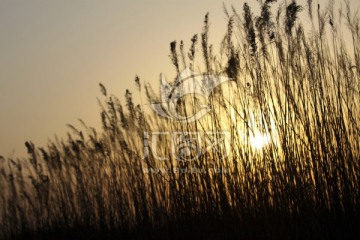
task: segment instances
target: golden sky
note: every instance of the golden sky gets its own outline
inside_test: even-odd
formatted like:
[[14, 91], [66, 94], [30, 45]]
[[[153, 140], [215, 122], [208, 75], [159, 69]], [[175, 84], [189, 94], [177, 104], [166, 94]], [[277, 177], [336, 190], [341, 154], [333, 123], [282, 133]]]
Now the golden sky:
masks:
[[[0, 6], [0, 155], [15, 157], [25, 155], [24, 141], [31, 140], [38, 146], [44, 146], [48, 138], [53, 139], [54, 133], [63, 138], [68, 130], [65, 124], [69, 123], [79, 126], [77, 119], [81, 118], [91, 126], [98, 126], [100, 117], [96, 97], [100, 96], [98, 83], [102, 81], [110, 93], [123, 97], [126, 87], [135, 92], [134, 77], [137, 73], [143, 81], [150, 82], [157, 82], [161, 72], [171, 80], [175, 74], [169, 58], [169, 43], [174, 40], [184, 40], [187, 47], [193, 34], [201, 32], [204, 15], [209, 11], [211, 20], [210, 37], [211, 41], [217, 48], [226, 30], [226, 20], [222, 8], [223, 3], [229, 6], [233, 5], [241, 13], [244, 0], [226, 0], [222, 1], [210, 0], [148, 0], [138, 1], [110, 0], [106, 1], [92, 0], [31, 0], [1, 0]], [[359, 0], [349, 0], [355, 11], [359, 6]], [[254, 9], [258, 9], [258, 3], [254, 0], [247, 0]], [[306, 0], [297, 2], [305, 7]], [[322, 4], [328, 1], [318, 1]]]

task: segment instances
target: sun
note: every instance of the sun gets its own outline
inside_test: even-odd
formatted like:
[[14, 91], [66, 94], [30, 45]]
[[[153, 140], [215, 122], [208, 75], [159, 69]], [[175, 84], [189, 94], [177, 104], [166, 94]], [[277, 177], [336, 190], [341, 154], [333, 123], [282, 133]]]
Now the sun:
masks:
[[255, 133], [250, 136], [250, 143], [252, 147], [258, 150], [259, 150], [266, 146], [270, 143], [270, 138], [267, 134]]

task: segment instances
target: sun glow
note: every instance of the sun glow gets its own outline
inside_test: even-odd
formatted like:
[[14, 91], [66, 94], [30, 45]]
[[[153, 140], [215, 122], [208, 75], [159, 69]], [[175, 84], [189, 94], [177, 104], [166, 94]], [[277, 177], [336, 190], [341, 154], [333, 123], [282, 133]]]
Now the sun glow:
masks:
[[252, 147], [259, 150], [266, 146], [270, 143], [270, 137], [268, 135], [264, 134], [257, 133], [255, 134], [250, 136], [250, 142]]

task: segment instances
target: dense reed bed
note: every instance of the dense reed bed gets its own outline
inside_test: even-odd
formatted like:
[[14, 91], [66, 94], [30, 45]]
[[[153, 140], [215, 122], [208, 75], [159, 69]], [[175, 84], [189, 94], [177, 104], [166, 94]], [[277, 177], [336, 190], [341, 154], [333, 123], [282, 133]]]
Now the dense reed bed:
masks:
[[[310, 238], [349, 238], [359, 236], [360, 210], [360, 46], [359, 16], [351, 14], [349, 5], [335, 14], [331, 1], [327, 6], [314, 6], [311, 0], [303, 7], [294, 2], [281, 4], [278, 9], [270, 10], [275, 1], [267, 0], [261, 4], [260, 15], [255, 17], [247, 4], [239, 11], [234, 8], [223, 8], [229, 23], [218, 55], [209, 43], [209, 15], [206, 15], [202, 32], [192, 38], [187, 53], [183, 41], [170, 43], [170, 57], [178, 75], [186, 68], [208, 75], [222, 75], [233, 79], [214, 89], [208, 100], [197, 96], [187, 96], [177, 103], [177, 111], [183, 115], [190, 115], [199, 110], [199, 103], [206, 101], [212, 111], [196, 122], [178, 122], [164, 118], [146, 110], [149, 102], [156, 102], [159, 94], [137, 76], [135, 81], [141, 101], [135, 104], [133, 93], [125, 91], [125, 105], [100, 84], [103, 99], [99, 100], [102, 124], [102, 130], [96, 130], [80, 120], [81, 128], [69, 125], [70, 132], [65, 140], [56, 139], [43, 148], [35, 147], [32, 142], [26, 142], [28, 159], [0, 158], [0, 238], [74, 238], [78, 237], [97, 238], [174, 238], [195, 237], [215, 239], [230, 237], [249, 239]], [[179, 159], [167, 138], [173, 132], [200, 133], [203, 141], [202, 154], [195, 159]], [[155, 132], [168, 132], [158, 138], [155, 150], [153, 146]], [[302, 21], [297, 18], [300, 11], [306, 11], [308, 19]], [[343, 33], [349, 31], [352, 39], [344, 39]], [[194, 157], [197, 152], [190, 152], [187, 156]]]

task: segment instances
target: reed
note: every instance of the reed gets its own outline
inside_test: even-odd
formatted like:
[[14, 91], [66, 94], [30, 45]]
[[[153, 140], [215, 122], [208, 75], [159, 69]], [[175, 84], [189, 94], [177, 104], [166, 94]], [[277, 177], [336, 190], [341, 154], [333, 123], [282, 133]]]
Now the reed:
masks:
[[[210, 14], [206, 14], [202, 34], [193, 36], [187, 56], [182, 41], [179, 47], [174, 40], [170, 45], [170, 58], [178, 74], [187, 66], [194, 70], [196, 58], [203, 59], [203, 74], [226, 75], [233, 81], [214, 90], [208, 101], [213, 111], [195, 122], [176, 123], [144, 110], [145, 103], [135, 104], [132, 91], [126, 90], [124, 104], [100, 84], [103, 99], [99, 100], [102, 129], [97, 131], [80, 120], [81, 130], [70, 124], [67, 139], [50, 141], [47, 147], [39, 148], [27, 141], [28, 159], [17, 160], [0, 157], [0, 239], [26, 237], [41, 238], [56, 235], [60, 238], [70, 235], [119, 237], [157, 237], [161, 238], [193, 236], [213, 238], [233, 237], [254, 238], [342, 238], [358, 236], [360, 205], [360, 114], [360, 50], [359, 15], [352, 15], [348, 4], [339, 17], [345, 21], [352, 38], [351, 49], [341, 34], [343, 25], [335, 24], [332, 3], [326, 9], [319, 5], [315, 15], [311, 0], [306, 7], [312, 26], [307, 31], [296, 16], [303, 8], [294, 1], [287, 5], [281, 4], [274, 18], [271, 8], [273, 0], [266, 0], [261, 6], [260, 16], [254, 17], [249, 5], [245, 3], [241, 14], [234, 8], [224, 11], [229, 20], [219, 56], [215, 55], [209, 41]], [[148, 148], [148, 155], [144, 158], [147, 134], [160, 131], [175, 132], [202, 132], [207, 142], [217, 145], [217, 151], [208, 151], [193, 161], [178, 161], [173, 154], [168, 139], [159, 137], [156, 149]], [[178, 104], [178, 111], [191, 116], [204, 98], [184, 98]], [[134, 82], [140, 94], [145, 93], [149, 101], [158, 100], [150, 85], [144, 84], [137, 75]], [[219, 143], [210, 133], [227, 131], [230, 137]], [[195, 173], [183, 173], [184, 169], [201, 169]], [[157, 156], [167, 157], [168, 161], [160, 161]], [[221, 175], [212, 169], [222, 170]]]

